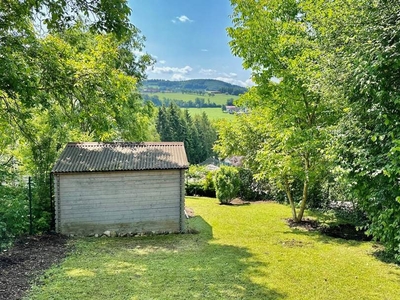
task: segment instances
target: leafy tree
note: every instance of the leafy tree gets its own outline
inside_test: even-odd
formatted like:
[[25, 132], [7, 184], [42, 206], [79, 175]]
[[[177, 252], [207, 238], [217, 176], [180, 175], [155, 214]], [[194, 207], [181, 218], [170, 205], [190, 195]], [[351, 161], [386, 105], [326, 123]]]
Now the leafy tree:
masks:
[[[21, 167], [18, 171], [33, 175], [36, 184], [34, 209], [37, 217], [36, 222], [46, 224], [46, 215], [50, 211], [48, 175], [60, 149], [65, 142], [73, 140], [144, 140], [155, 134], [152, 128], [153, 116], [153, 109], [151, 105], [143, 106], [136, 88], [137, 83], [144, 78], [144, 70], [153, 61], [147, 54], [139, 58], [134, 55], [133, 49], [141, 50], [143, 46], [143, 39], [137, 29], [128, 21], [129, 11], [125, 1], [110, 1], [106, 3], [101, 2], [90, 5], [84, 1], [10, 1], [0, 2], [0, 124], [14, 133], [0, 143], [0, 160], [16, 159]], [[41, 25], [45, 26], [43, 31], [39, 31]]]
[[111, 32], [117, 35], [119, 38], [131, 36], [137, 33], [138, 29], [131, 24], [129, 19], [130, 11], [126, 0], [97, 1], [93, 2], [77, 0], [66, 0], [61, 2], [56, 0], [29, 0], [23, 1], [5, 0], [0, 3], [0, 11], [2, 11], [2, 29], [9, 30], [18, 30], [22, 28], [21, 24], [28, 20], [34, 22], [37, 27], [45, 26], [48, 31], [55, 32], [61, 32], [73, 26], [78, 22], [82, 21], [89, 26], [91, 31], [100, 32]]
[[337, 94], [342, 93], [347, 102], [346, 113], [339, 124], [336, 147], [338, 164], [347, 176], [350, 191], [367, 215], [370, 221], [368, 232], [385, 244], [386, 248], [400, 260], [400, 233], [398, 229], [400, 222], [400, 190], [398, 180], [400, 173], [399, 147], [400, 143], [399, 117], [400, 111], [400, 91], [398, 83], [400, 78], [398, 68], [400, 61], [399, 55], [400, 49], [400, 21], [398, 17], [400, 10], [399, 2], [379, 1], [336, 1], [329, 4], [327, 8], [334, 15], [330, 17], [318, 18], [314, 15], [312, 19], [325, 41], [325, 46], [333, 52], [337, 67], [325, 66], [339, 80], [331, 81], [330, 90]]
[[[324, 151], [328, 146], [330, 127], [336, 120], [336, 109], [318, 88], [313, 80], [315, 75], [322, 73], [318, 62], [325, 56], [304, 16], [304, 12], [301, 7], [301, 2], [293, 0], [279, 1], [231, 0], [234, 11], [232, 19], [234, 26], [227, 31], [232, 38], [230, 44], [234, 54], [243, 58], [243, 65], [253, 70], [253, 79], [257, 85], [241, 98], [239, 104], [250, 108], [251, 112], [248, 117], [242, 118], [239, 125], [241, 129], [245, 128], [248, 132], [238, 131], [231, 133], [222, 133], [218, 148], [221, 154], [229, 155], [234, 153], [245, 155], [256, 176], [267, 179], [285, 192], [292, 209], [292, 217], [296, 222], [301, 220], [307, 203], [309, 190], [325, 175], [327, 166], [326, 157]], [[301, 182], [302, 192], [295, 190], [294, 182]], [[246, 142], [241, 141], [248, 136], [253, 137], [252, 141]], [[252, 145], [251, 149], [240, 146], [244, 144]], [[296, 210], [297, 202], [300, 202], [299, 211]], [[241, 122], [246, 120], [248, 124]], [[253, 141], [259, 141], [256, 145]]]

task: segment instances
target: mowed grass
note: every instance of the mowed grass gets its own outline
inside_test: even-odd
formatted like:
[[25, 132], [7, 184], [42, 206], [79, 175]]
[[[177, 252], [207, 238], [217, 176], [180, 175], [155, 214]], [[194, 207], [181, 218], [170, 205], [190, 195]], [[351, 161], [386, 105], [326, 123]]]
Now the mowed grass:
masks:
[[221, 94], [216, 94], [213, 96], [209, 96], [208, 94], [202, 95], [189, 93], [191, 94], [185, 93], [173, 93], [167, 92], [163, 93], [159, 92], [160, 93], [144, 93], [147, 95], [151, 97], [156, 95], [161, 101], [163, 98], [180, 100], [187, 101], [191, 101], [189, 100], [195, 101], [196, 98], [203, 98], [206, 104], [209, 99], [210, 103], [215, 103], [221, 105], [226, 105], [228, 99], [234, 99], [234, 100], [238, 99], [238, 96]]
[[209, 120], [215, 120], [224, 119], [233, 120], [234, 116], [234, 114], [224, 113], [221, 108], [188, 108], [188, 110], [191, 116], [197, 115], [201, 115], [204, 111], [206, 113]]
[[34, 287], [28, 299], [297, 299], [400, 299], [400, 269], [397, 265], [386, 264], [374, 258], [375, 245], [370, 242], [357, 242], [325, 237], [318, 233], [292, 229], [288, 227], [285, 220], [291, 214], [288, 207], [274, 203], [264, 203], [241, 206], [221, 206], [216, 199], [188, 197], [185, 204], [194, 210], [196, 216], [188, 221], [188, 228], [199, 230], [199, 234], [170, 235], [132, 238], [85, 238], [76, 241], [76, 250], [69, 255], [61, 265], [50, 270], [45, 275], [41, 285]]

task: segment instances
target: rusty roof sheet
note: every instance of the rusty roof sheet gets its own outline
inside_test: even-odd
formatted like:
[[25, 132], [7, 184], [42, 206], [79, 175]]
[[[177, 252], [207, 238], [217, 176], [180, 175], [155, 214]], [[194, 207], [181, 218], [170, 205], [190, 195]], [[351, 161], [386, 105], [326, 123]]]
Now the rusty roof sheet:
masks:
[[187, 169], [189, 166], [183, 142], [144, 142], [140, 143], [126, 142], [113, 142], [109, 143], [68, 143], [52, 170], [53, 173], [86, 172], [125, 171], [148, 170], [177, 169]]

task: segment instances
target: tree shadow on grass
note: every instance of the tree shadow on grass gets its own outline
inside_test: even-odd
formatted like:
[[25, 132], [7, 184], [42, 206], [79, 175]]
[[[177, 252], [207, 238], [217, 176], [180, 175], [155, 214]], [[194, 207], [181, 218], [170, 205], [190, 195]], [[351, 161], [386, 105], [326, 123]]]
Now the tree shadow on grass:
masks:
[[290, 228], [290, 231], [286, 231], [283, 233], [288, 234], [303, 235], [311, 237], [314, 240], [321, 243], [330, 244], [337, 244], [355, 247], [357, 247], [366, 242], [367, 241], [360, 241], [348, 239], [339, 238], [330, 236], [324, 234], [318, 230], [314, 230], [310, 231], [306, 229], [299, 228], [293, 227], [295, 228]]
[[196, 234], [186, 234], [119, 239], [89, 240], [89, 247], [93, 252], [86, 253], [86, 257], [78, 257], [84, 254], [83, 248], [73, 263], [66, 266], [60, 271], [63, 276], [61, 286], [50, 279], [43, 288], [55, 291], [44, 295], [48, 298], [54, 297], [61, 300], [65, 292], [70, 297], [83, 297], [87, 299], [270, 299], [275, 300], [284, 299], [286, 295], [255, 282], [254, 279], [268, 276], [261, 269], [265, 264], [252, 259], [252, 254], [245, 248], [219, 244], [213, 238], [212, 227], [198, 216], [191, 220], [190, 225], [200, 233]]
[[[400, 262], [396, 260], [394, 254], [387, 251], [382, 247], [384, 246], [378, 246], [376, 250], [373, 253], [374, 257], [382, 262], [389, 264], [393, 264], [398, 266], [399, 268], [400, 266]], [[399, 278], [400, 280], [400, 274], [398, 274]]]
[[[251, 278], [256, 278], [268, 276], [261, 271], [261, 267], [265, 267], [265, 263], [253, 260], [252, 255], [246, 248], [228, 245], [217, 244], [213, 237], [212, 228], [202, 217], [198, 216], [193, 219], [192, 225], [200, 232], [199, 234], [203, 239], [203, 245], [199, 242], [200, 248], [200, 252], [196, 255], [195, 259], [186, 260], [186, 263], [182, 266], [182, 272], [187, 272], [187, 276], [194, 279], [199, 290], [192, 292], [193, 299], [201, 291], [201, 298], [211, 292], [212, 298], [217, 299], [284, 299], [285, 295], [276, 291], [255, 283]], [[208, 280], [213, 277], [215, 280]]]

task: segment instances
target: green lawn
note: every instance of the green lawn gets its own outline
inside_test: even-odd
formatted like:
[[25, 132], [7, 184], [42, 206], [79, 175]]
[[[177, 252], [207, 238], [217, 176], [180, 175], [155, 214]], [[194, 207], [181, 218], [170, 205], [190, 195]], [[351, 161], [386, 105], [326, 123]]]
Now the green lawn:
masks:
[[196, 217], [189, 220], [188, 227], [199, 230], [199, 234], [172, 235], [132, 238], [88, 238], [77, 240], [76, 249], [61, 265], [48, 271], [43, 280], [43, 284], [34, 288], [29, 299], [297, 299], [400, 299], [400, 267], [384, 263], [374, 258], [375, 245], [370, 242], [355, 242], [325, 237], [317, 233], [291, 229], [286, 224], [284, 219], [291, 215], [289, 208], [280, 204], [270, 203], [253, 204], [244, 206], [220, 206], [215, 199], [188, 197], [186, 205], [194, 209]]
[[234, 114], [224, 113], [221, 108], [188, 108], [188, 110], [192, 116], [193, 116], [197, 114], [201, 114], [204, 112], [206, 113], [210, 121], [211, 120], [226, 119], [231, 120], [234, 118]]
[[163, 93], [159, 92], [161, 93], [144, 93], [151, 97], [152, 96], [157, 95], [161, 101], [163, 98], [180, 100], [187, 101], [191, 100], [193, 101], [197, 98], [204, 98], [206, 103], [208, 99], [212, 103], [214, 103], [222, 105], [226, 105], [227, 100], [232, 98], [236, 100], [239, 96], [221, 94], [217, 94], [213, 96], [205, 95], [204, 96], [196, 94], [170, 93], [169, 92]]

